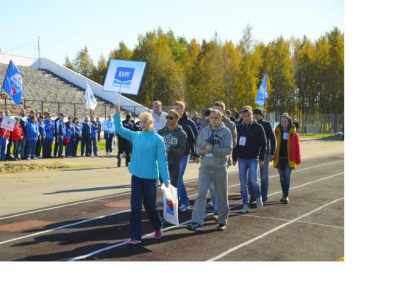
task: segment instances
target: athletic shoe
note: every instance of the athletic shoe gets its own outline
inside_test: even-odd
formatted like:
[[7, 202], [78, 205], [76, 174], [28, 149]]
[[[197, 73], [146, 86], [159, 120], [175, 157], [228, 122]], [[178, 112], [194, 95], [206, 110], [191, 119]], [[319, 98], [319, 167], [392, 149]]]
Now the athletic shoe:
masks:
[[139, 240], [133, 239], [131, 239], [126, 242], [129, 244], [133, 244], [134, 245], [142, 242], [140, 241], [142, 240], [137, 241]]
[[211, 199], [207, 204], [209, 206], [213, 207], [213, 203]]
[[32, 159], [29, 157], [26, 159], [30, 161]]
[[202, 226], [198, 223], [194, 222], [191, 223], [186, 226], [187, 230], [191, 231], [195, 231], [197, 233], [201, 233], [203, 230]]
[[37, 160], [38, 158], [34, 156], [33, 159], [33, 160]]
[[283, 203], [284, 204], [288, 204], [289, 203], [289, 199], [290, 198], [287, 197], [283, 198], [282, 204]]
[[218, 222], [218, 215], [219, 214], [215, 213], [214, 214], [210, 216], [210, 218], [217, 222]]
[[251, 196], [249, 200], [249, 204], [251, 204], [255, 202], [256, 200], [256, 198]]
[[217, 228], [215, 229], [218, 231], [225, 231], [227, 227], [226, 224], [221, 224], [223, 223], [219, 224]]
[[284, 202], [285, 198], [286, 197], [282, 197], [280, 200], [280, 202]]
[[243, 208], [239, 211], [239, 213], [244, 214], [250, 211], [250, 210], [249, 206], [245, 204], [244, 206], [243, 204]]
[[263, 206], [262, 198], [260, 197], [256, 199], [257, 205], [257, 209], [261, 209]]
[[156, 239], [160, 239], [162, 237], [163, 231], [162, 229], [158, 229], [160, 230], [155, 230], [154, 237]]
[[190, 209], [190, 206], [188, 205], [182, 204], [180, 208], [180, 211], [185, 212], [185, 211]]

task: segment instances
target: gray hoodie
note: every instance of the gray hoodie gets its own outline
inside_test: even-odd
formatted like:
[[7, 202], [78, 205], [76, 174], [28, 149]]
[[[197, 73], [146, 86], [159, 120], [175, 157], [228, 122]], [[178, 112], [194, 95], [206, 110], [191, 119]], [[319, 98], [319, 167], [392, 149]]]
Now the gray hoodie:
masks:
[[197, 139], [196, 144], [196, 153], [200, 155], [201, 153], [200, 149], [201, 145], [205, 142], [210, 143], [214, 150], [211, 157], [206, 155], [201, 155], [201, 165], [208, 169], [214, 169], [222, 167], [226, 165], [228, 157], [232, 152], [233, 142], [231, 133], [229, 129], [221, 122], [219, 126], [213, 131], [210, 126], [204, 127], [200, 132]]

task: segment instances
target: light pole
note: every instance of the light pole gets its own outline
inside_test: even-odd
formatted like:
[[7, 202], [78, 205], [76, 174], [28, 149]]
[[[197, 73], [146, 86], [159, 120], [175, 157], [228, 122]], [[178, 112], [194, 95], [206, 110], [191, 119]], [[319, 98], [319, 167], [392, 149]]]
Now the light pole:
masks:
[[308, 133], [307, 132], [306, 126], [307, 120], [307, 111], [308, 103], [306, 102], [304, 102], [304, 134]]

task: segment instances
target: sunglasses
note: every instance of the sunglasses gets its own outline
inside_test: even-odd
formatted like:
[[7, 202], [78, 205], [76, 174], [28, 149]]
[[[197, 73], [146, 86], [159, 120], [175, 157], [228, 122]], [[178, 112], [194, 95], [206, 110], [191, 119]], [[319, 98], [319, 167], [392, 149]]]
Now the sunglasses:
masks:
[[166, 115], [166, 119], [173, 120], [177, 119], [175, 118], [177, 117], [167, 116]]

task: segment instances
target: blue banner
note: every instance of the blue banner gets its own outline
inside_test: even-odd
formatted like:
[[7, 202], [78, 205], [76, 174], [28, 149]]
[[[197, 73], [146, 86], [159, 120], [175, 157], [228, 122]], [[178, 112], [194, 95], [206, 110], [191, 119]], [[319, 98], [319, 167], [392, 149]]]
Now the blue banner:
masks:
[[2, 88], [4, 91], [8, 93], [8, 94], [16, 104], [18, 107], [20, 104], [22, 95], [23, 85], [21, 73], [11, 60], [8, 66], [7, 72], [5, 76]]
[[265, 103], [265, 101], [268, 97], [267, 88], [267, 80], [268, 74], [266, 73], [259, 89], [257, 93], [257, 94], [256, 98], [255, 103], [263, 107]]

